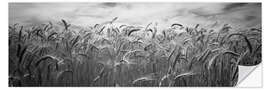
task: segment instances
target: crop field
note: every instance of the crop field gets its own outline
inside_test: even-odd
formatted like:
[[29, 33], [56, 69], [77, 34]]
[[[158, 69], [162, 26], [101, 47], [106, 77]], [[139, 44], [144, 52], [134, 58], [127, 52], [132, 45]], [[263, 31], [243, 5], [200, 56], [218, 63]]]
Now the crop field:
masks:
[[71, 25], [65, 20], [59, 20], [58, 26], [61, 28], [56, 28], [56, 23], [48, 23], [27, 28], [19, 24], [9, 25], [9, 87], [32, 86], [71, 86], [110, 87], [191, 87], [195, 86], [210, 87], [231, 87], [236, 85], [238, 80], [238, 65], [247, 66], [252, 66], [261, 63], [261, 50], [262, 46], [261, 35], [261, 28], [248, 28], [244, 30], [236, 30], [228, 24], [217, 30], [210, 30], [202, 27], [198, 24], [193, 27], [184, 26], [178, 23], [173, 24], [165, 30], [159, 30], [156, 23], [150, 23], [146, 26], [117, 25], [113, 23], [118, 20], [117, 16], [110, 21], [94, 25], [87, 29], [77, 30], [72, 30]]
[[58, 3], [9, 3], [8, 50], [9, 63], [8, 76], [8, 83], [9, 87], [234, 87], [239, 86], [245, 75], [243, 73], [247, 74], [249, 70], [243, 70], [242, 67], [255, 67], [261, 64], [262, 60], [262, 48], [261, 3], [198, 3], [194, 2], [184, 3], [172, 3], [168, 2], [160, 3], [151, 2], [151, 3], [140, 2], [136, 3], [122, 2], [106, 2], [68, 3], [60, 2]]

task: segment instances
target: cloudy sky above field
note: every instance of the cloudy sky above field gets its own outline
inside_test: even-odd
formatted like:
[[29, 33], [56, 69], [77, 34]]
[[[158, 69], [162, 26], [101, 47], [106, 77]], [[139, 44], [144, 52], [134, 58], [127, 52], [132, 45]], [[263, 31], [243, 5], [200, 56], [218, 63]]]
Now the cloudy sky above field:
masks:
[[261, 26], [261, 4], [257, 3], [9, 3], [9, 24], [20, 23], [32, 25], [47, 23], [50, 21], [54, 22], [58, 22], [62, 19], [66, 20], [70, 23], [74, 25], [87, 26], [112, 20], [114, 17], [118, 17], [116, 23], [121, 23], [135, 25], [141, 25], [145, 26], [151, 22], [157, 22], [159, 27], [167, 27], [174, 23], [180, 23], [187, 26], [193, 26], [196, 24], [203, 24], [204, 26], [211, 27], [217, 25], [222, 25], [227, 22], [235, 27], [246, 27]]

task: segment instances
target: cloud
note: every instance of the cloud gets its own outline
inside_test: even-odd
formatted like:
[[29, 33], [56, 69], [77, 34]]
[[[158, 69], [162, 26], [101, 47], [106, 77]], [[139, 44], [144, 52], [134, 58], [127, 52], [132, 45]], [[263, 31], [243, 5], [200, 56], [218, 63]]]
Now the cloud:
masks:
[[87, 26], [96, 24], [111, 20], [115, 17], [119, 17], [116, 23], [121, 23], [135, 25], [142, 25], [144, 26], [151, 22], [157, 22], [160, 28], [164, 28], [169, 26], [173, 23], [180, 23], [187, 26], [193, 26], [197, 24], [201, 24], [206, 26], [210, 26], [218, 21], [217, 25], [221, 25], [225, 23], [228, 23], [235, 26], [240, 28], [251, 27], [256, 25], [261, 24], [261, 3], [137, 3], [133, 3], [9, 3], [9, 23], [25, 23], [30, 24], [32, 23], [37, 24], [47, 22], [49, 21], [58, 22], [62, 19], [64, 19], [75, 25]]
[[234, 3], [226, 5], [226, 7], [224, 9], [225, 11], [233, 9], [238, 7], [242, 7], [248, 4], [249, 3]]
[[113, 7], [117, 6], [118, 3], [106, 2], [107, 3], [102, 3], [101, 6], [109, 7]]

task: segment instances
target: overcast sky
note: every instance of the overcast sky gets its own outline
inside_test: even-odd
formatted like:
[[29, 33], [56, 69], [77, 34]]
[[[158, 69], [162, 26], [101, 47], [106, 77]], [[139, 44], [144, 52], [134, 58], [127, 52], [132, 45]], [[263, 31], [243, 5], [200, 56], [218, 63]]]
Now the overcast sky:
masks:
[[164, 28], [169, 26], [174, 23], [180, 23], [186, 26], [193, 26], [196, 24], [202, 24], [205, 26], [210, 27], [215, 24], [218, 25], [223, 25], [224, 23], [228, 23], [236, 28], [236, 27], [249, 28], [247, 27], [260, 26], [261, 24], [261, 3], [92, 3], [87, 3], [9, 3], [9, 24], [19, 23], [24, 24], [35, 25], [44, 23], [48, 23], [48, 21], [59, 22], [62, 18], [74, 25], [85, 26], [93, 25], [99, 23], [111, 20], [115, 17], [119, 17], [116, 23], [120, 23], [135, 25], [141, 25], [145, 26], [151, 22], [157, 22], [159, 27]]

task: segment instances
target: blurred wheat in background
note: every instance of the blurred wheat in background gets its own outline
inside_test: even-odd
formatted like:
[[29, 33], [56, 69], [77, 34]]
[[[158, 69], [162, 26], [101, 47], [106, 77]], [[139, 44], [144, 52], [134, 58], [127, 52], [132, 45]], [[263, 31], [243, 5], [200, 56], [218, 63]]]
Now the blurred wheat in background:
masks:
[[[34, 23], [30, 25], [22, 22], [18, 23], [10, 23], [9, 28], [9, 87], [34, 86], [70, 86], [111, 87], [192, 87], [196, 86], [203, 87], [229, 87], [236, 86], [238, 79], [239, 65], [246, 66], [253, 66], [261, 63], [262, 36], [262, 29], [259, 22], [252, 27], [248, 26], [239, 28], [233, 24], [227, 23], [221, 24], [217, 21], [207, 28], [202, 24], [186, 25], [182, 23], [172, 23], [169, 26], [160, 28], [160, 23], [154, 21], [150, 22], [145, 25], [127, 24], [118, 22], [122, 17], [116, 16], [103, 22], [82, 28], [73, 24], [67, 20], [60, 18], [55, 22], [49, 22], [40, 24]], [[116, 4], [110, 3], [106, 3], [108, 7]], [[230, 7], [236, 7], [234, 3]], [[232, 9], [227, 7], [226, 10]], [[235, 4], [240, 6], [243, 4]], [[254, 17], [250, 16], [249, 19]]]

